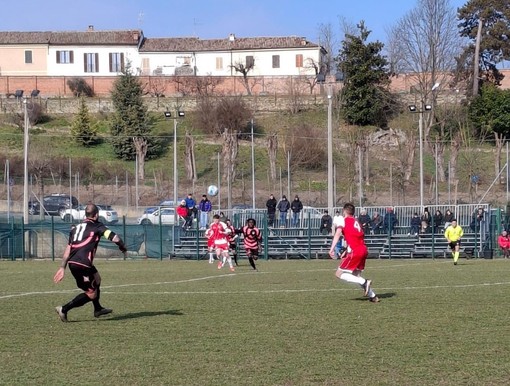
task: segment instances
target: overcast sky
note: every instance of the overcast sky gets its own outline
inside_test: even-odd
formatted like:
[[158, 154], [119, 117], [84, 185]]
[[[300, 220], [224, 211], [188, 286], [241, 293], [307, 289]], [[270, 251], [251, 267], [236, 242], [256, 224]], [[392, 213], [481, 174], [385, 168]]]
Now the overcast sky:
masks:
[[[226, 38], [231, 32], [240, 37], [281, 36], [302, 36], [314, 42], [318, 42], [318, 25], [331, 23], [340, 38], [340, 18], [356, 24], [362, 19], [372, 32], [370, 40], [386, 41], [386, 30], [397, 20], [416, 5], [417, 0], [260, 0], [252, 1], [230, 0], [197, 0], [193, 1], [173, 0], [86, 0], [82, 1], [60, 0], [2, 0], [0, 15], [0, 31], [85, 31], [88, 25], [93, 25], [96, 30], [142, 29], [147, 37], [174, 37], [195, 36], [203, 39], [214, 38]], [[453, 7], [457, 8], [465, 4], [468, 0], [450, 0]]]

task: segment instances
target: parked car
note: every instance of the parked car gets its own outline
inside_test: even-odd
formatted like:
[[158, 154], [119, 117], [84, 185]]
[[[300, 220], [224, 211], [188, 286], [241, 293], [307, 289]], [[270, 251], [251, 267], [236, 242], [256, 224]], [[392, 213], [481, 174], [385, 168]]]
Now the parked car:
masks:
[[[96, 204], [99, 210], [99, 221], [105, 224], [114, 224], [118, 222], [118, 215], [116, 211], [109, 205], [101, 204]], [[67, 209], [61, 214], [61, 218], [66, 222], [71, 222], [80, 221], [85, 218], [85, 209], [86, 205], [81, 204], [75, 208]]]
[[54, 216], [62, 216], [62, 213], [67, 209], [76, 208], [79, 204], [77, 199], [73, 196], [70, 197], [68, 194], [52, 194], [43, 197], [41, 201], [34, 199], [30, 200], [28, 204], [28, 210], [29, 214], [33, 215], [43, 213]]
[[138, 224], [144, 225], [159, 224], [167, 225], [171, 225], [175, 224], [175, 208], [171, 207], [158, 207], [153, 211], [148, 214], [147, 209], [138, 220]]
[[164, 200], [163, 200], [156, 206], [149, 207], [145, 209], [144, 213], [145, 213], [149, 214], [154, 212], [156, 210], [161, 207], [174, 207], [178, 205], [182, 200], [183, 199], [179, 199], [177, 202], [177, 204], [174, 204], [174, 201], [170, 199], [166, 199]]

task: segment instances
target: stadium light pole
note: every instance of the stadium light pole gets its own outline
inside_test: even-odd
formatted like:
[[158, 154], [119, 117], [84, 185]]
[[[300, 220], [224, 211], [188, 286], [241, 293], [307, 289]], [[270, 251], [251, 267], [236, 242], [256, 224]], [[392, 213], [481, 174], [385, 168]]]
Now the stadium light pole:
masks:
[[27, 99], [25, 96], [23, 100], [24, 112], [24, 176], [23, 205], [23, 209], [24, 223], [28, 225], [28, 214], [29, 216], [28, 205], [29, 190], [28, 179], [28, 158], [29, 136], [29, 129], [28, 131], [29, 121], [27, 107]]
[[423, 150], [423, 115], [425, 111], [429, 111], [432, 109], [432, 105], [422, 103], [422, 107], [420, 109], [415, 105], [410, 105], [408, 106], [410, 113], [419, 113], [419, 166], [420, 174], [419, 178], [420, 182], [420, 206], [423, 210], [424, 204], [424, 185]]
[[178, 196], [178, 183], [177, 160], [177, 118], [184, 118], [185, 114], [183, 111], [177, 111], [176, 117], [172, 117], [172, 113], [168, 110], [164, 112], [165, 119], [173, 119], [174, 123], [173, 138], [174, 143], [173, 154], [173, 183], [174, 187], [173, 192], [173, 198], [174, 206], [178, 205], [177, 204]]
[[327, 94], [328, 102], [328, 135], [327, 140], [328, 144], [327, 148], [328, 154], [328, 188], [327, 192], [328, 196], [328, 209], [331, 214], [333, 209], [334, 203], [334, 194], [333, 167], [333, 153], [332, 118], [332, 92], [331, 85], [328, 89], [328, 96]]
[[254, 123], [252, 118], [251, 120], [251, 151], [252, 181], [252, 207], [254, 211], [256, 206], [255, 193], [255, 171], [254, 150]]

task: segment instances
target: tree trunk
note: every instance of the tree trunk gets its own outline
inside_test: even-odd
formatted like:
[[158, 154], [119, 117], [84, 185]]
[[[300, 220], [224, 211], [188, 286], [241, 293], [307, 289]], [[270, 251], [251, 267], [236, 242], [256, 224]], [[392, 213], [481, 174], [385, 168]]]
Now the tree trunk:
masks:
[[223, 166], [223, 178], [227, 181], [228, 191], [227, 201], [230, 203], [231, 201], [231, 187], [235, 179], [236, 161], [238, 153], [238, 138], [237, 131], [225, 128], [222, 134], [223, 140], [222, 150]]
[[138, 176], [140, 180], [144, 180], [144, 165], [148, 147], [146, 138], [141, 137], [132, 137], [133, 141], [136, 151], [138, 159]]
[[277, 176], [276, 165], [278, 145], [278, 138], [277, 133], [273, 133], [267, 137], [267, 141], [268, 151], [270, 178], [273, 184], [276, 180]]
[[434, 157], [437, 165], [436, 173], [440, 182], [445, 182], [444, 156], [445, 146], [443, 142], [438, 140], [436, 140], [435, 145]]
[[186, 131], [185, 138], [185, 166], [188, 180], [191, 182], [196, 182], [197, 178], [195, 158], [194, 149], [194, 142], [193, 138], [188, 131]]

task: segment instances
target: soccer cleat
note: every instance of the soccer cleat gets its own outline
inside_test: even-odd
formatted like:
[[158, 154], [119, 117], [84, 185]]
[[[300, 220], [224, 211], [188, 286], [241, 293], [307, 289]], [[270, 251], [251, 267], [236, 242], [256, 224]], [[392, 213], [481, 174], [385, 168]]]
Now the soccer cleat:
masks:
[[221, 269], [223, 265], [222, 264], [221, 259], [218, 263], [218, 264], [217, 268], [220, 269]]
[[364, 290], [364, 296], [368, 296], [368, 292], [369, 293], [372, 281], [368, 279], [367, 278], [363, 286]]
[[103, 315], [106, 315], [112, 313], [113, 309], [103, 308], [98, 311], [94, 311], [94, 317], [98, 318], [99, 317]]
[[231, 272], [235, 272], [235, 268], [234, 267], [230, 267], [230, 270]]
[[377, 296], [373, 296], [375, 297], [369, 298], [369, 301], [373, 303], [377, 303], [380, 302], [379, 298]]
[[56, 311], [59, 316], [61, 321], [64, 322], [68, 322], [67, 315], [67, 313], [64, 313], [62, 310], [62, 306], [59, 306], [55, 308]]

